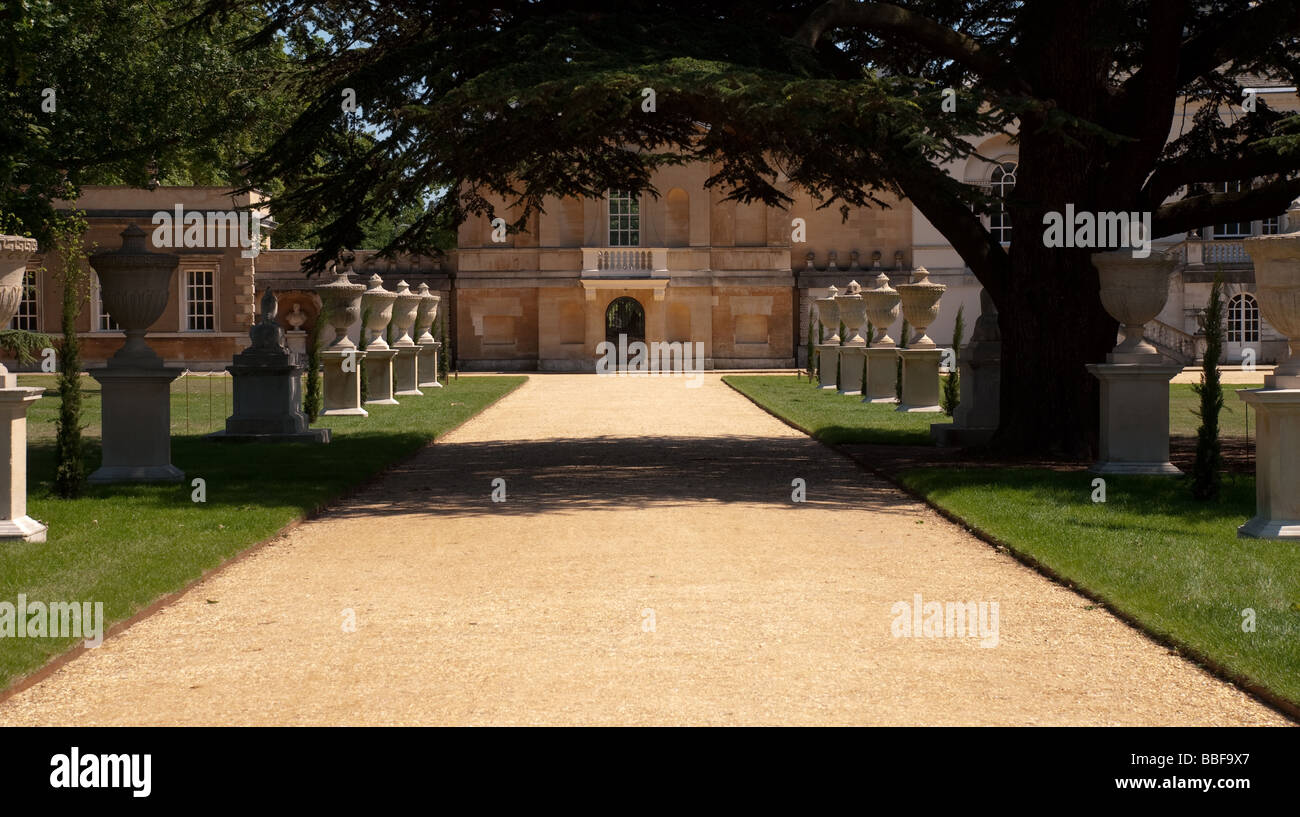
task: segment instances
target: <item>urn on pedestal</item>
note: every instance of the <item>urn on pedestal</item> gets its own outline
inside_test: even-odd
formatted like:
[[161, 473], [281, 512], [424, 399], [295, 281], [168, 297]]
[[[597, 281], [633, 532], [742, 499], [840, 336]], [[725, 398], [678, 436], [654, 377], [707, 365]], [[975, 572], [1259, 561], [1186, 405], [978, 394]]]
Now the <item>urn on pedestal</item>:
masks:
[[122, 246], [116, 250], [93, 254], [89, 260], [99, 279], [104, 307], [125, 332], [126, 342], [103, 366], [88, 373], [101, 384], [102, 466], [88, 477], [91, 483], [181, 481], [185, 475], [170, 462], [170, 383], [183, 373], [181, 369], [166, 367], [162, 359], [145, 343], [146, 330], [160, 317], [168, 302], [170, 286], [180, 259], [174, 254], [150, 252], [146, 245], [146, 233], [133, 223], [121, 233]]
[[1300, 231], [1287, 234], [1246, 239], [1244, 245], [1254, 263], [1258, 302], [1262, 318], [1287, 338], [1290, 354], [1265, 380], [1265, 388], [1237, 391], [1239, 398], [1254, 407], [1257, 413], [1256, 466], [1257, 513], [1237, 530], [1241, 537], [1300, 540], [1300, 457], [1295, 456], [1300, 447], [1300, 340]]
[[[47, 526], [30, 517], [26, 508], [26, 415], [31, 404], [41, 397], [43, 389], [39, 387], [17, 387], [15, 377], [0, 362], [0, 456], [5, 456], [5, 463], [0, 465], [0, 534], [0, 539], [46, 542]], [[0, 235], [0, 327], [7, 327], [18, 309], [21, 300], [24, 277], [29, 259], [38, 251], [38, 244], [34, 239], [13, 235]]]
[[415, 329], [417, 333], [416, 342], [420, 347], [418, 358], [418, 385], [422, 388], [441, 388], [442, 384], [438, 380], [438, 356], [442, 343], [431, 334], [432, 327], [437, 318], [440, 301], [440, 296], [430, 292], [427, 283], [421, 283], [416, 290], [421, 299], [420, 308], [416, 320]]
[[898, 290], [904, 315], [919, 335], [907, 348], [896, 351], [902, 361], [902, 399], [897, 410], [905, 412], [941, 412], [939, 393], [939, 369], [942, 352], [925, 331], [938, 317], [940, 299], [947, 286], [928, 281], [929, 271], [922, 266], [915, 270], [913, 283], [899, 285]]
[[839, 317], [836, 299], [838, 288], [830, 286], [827, 297], [815, 299], [818, 309], [818, 319], [822, 327], [825, 340], [815, 346], [818, 353], [818, 373], [820, 389], [836, 389], [836, 374], [840, 341], [838, 330], [839, 326]]
[[889, 278], [881, 271], [874, 280], [875, 286], [861, 291], [867, 315], [874, 337], [868, 338], [869, 346], [865, 351], [867, 362], [867, 389], [862, 402], [891, 403], [896, 400], [897, 353], [895, 341], [888, 334], [889, 327], [898, 319], [900, 312], [900, 297], [897, 291], [889, 285]]
[[369, 280], [369, 286], [362, 295], [362, 310], [366, 317], [363, 338], [366, 354], [364, 362], [368, 384], [368, 392], [366, 404], [397, 405], [398, 401], [393, 397], [393, 360], [397, 355], [397, 351], [391, 348], [383, 335], [393, 316], [397, 294], [384, 288], [381, 277], [374, 273]]
[[1107, 357], [1107, 363], [1086, 366], [1101, 384], [1100, 460], [1091, 468], [1094, 473], [1120, 473], [1176, 475], [1182, 473], [1169, 462], [1169, 382], [1182, 368], [1165, 358], [1143, 337], [1144, 325], [1163, 310], [1176, 260], [1162, 254], [1138, 259], [1129, 250], [1092, 254], [1092, 263], [1099, 273], [1100, 299], [1107, 312], [1125, 326], [1125, 337]]
[[418, 387], [418, 357], [420, 349], [411, 336], [410, 332], [417, 318], [422, 301], [418, 293], [412, 292], [407, 282], [403, 280], [398, 284], [393, 315], [393, 324], [398, 335], [393, 345], [397, 353], [394, 363], [394, 391], [397, 396], [423, 396]]
[[368, 416], [360, 401], [360, 371], [365, 355], [348, 336], [349, 328], [357, 322], [361, 312], [361, 297], [365, 287], [351, 281], [350, 276], [353, 255], [347, 254], [335, 268], [336, 272], [331, 281], [315, 288], [321, 300], [321, 310], [318, 320], [324, 320], [334, 331], [334, 336], [321, 352], [323, 375], [324, 405], [321, 416]]
[[857, 281], [851, 281], [843, 294], [837, 295], [835, 299], [838, 313], [848, 335], [838, 351], [841, 375], [839, 385], [839, 393], [845, 395], [860, 395], [862, 386], [864, 363], [864, 355], [866, 343], [858, 331], [866, 321], [865, 303], [861, 294], [861, 287]]

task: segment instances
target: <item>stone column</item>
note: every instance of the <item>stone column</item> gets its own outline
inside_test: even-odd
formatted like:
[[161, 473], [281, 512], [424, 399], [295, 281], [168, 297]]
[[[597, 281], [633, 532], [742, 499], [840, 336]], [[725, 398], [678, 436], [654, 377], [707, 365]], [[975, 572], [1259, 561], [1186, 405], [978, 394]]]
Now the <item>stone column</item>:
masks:
[[323, 405], [322, 416], [367, 416], [368, 412], [360, 404], [360, 368], [364, 363], [365, 352], [359, 349], [348, 336], [349, 328], [359, 319], [364, 285], [352, 283], [349, 277], [353, 256], [349, 253], [336, 268], [337, 272], [332, 282], [316, 287], [322, 306], [318, 320], [325, 320], [335, 332], [335, 337], [321, 352], [323, 375]]
[[888, 278], [882, 270], [875, 278], [875, 286], [862, 291], [868, 318], [872, 325], [874, 337], [867, 339], [870, 346], [864, 351], [868, 367], [867, 391], [863, 396], [863, 402], [880, 403], [891, 403], [896, 401], [897, 357], [896, 342], [888, 336], [888, 329], [900, 313], [900, 298], [897, 291], [890, 286]]
[[394, 363], [394, 393], [399, 396], [423, 396], [418, 387], [418, 359], [421, 349], [415, 342], [410, 333], [415, 322], [422, 302], [419, 294], [411, 291], [406, 281], [401, 281], [398, 285], [394, 310], [393, 324], [398, 334], [393, 346], [397, 354]]
[[421, 300], [420, 310], [417, 314], [416, 328], [418, 335], [416, 341], [420, 348], [417, 365], [418, 377], [418, 387], [423, 388], [442, 388], [442, 384], [438, 381], [438, 365], [439, 353], [442, 345], [430, 332], [436, 320], [441, 297], [430, 292], [427, 283], [421, 283], [417, 290]]
[[1288, 338], [1290, 356], [1267, 377], [1263, 389], [1238, 390], [1238, 397], [1257, 410], [1256, 453], [1256, 516], [1238, 528], [1239, 537], [1300, 540], [1300, 426], [1300, 357], [1296, 354], [1300, 336], [1300, 234], [1299, 230], [1288, 234], [1247, 239], [1244, 244], [1254, 263], [1258, 302], [1262, 317]]
[[930, 430], [937, 446], [963, 446], [987, 444], [1000, 423], [1000, 362], [1001, 344], [997, 310], [987, 290], [980, 290], [981, 311], [970, 340], [962, 349], [959, 357], [961, 397], [952, 423], [933, 424]]
[[838, 310], [835, 299], [838, 294], [838, 288], [831, 286], [827, 297], [815, 299], [818, 306], [818, 318], [824, 331], [825, 341], [815, 345], [819, 361], [819, 389], [836, 389], [836, 372], [840, 345], [838, 332], [839, 324]]
[[928, 270], [919, 266], [914, 273], [915, 280], [909, 284], [902, 284], [897, 288], [905, 316], [920, 336], [906, 349], [901, 349], [897, 352], [902, 361], [902, 398], [897, 410], [903, 412], [941, 412], [939, 392], [939, 370], [942, 352], [924, 331], [939, 315], [939, 300], [947, 287], [928, 281]]
[[370, 279], [370, 285], [363, 294], [362, 301], [363, 314], [368, 315], [363, 331], [371, 337], [365, 347], [366, 356], [364, 362], [366, 369], [368, 391], [366, 405], [397, 405], [398, 401], [393, 397], [393, 361], [398, 351], [390, 348], [383, 335], [393, 315], [396, 293], [384, 289], [381, 277], [375, 273]]
[[1124, 338], [1107, 357], [1105, 364], [1091, 364], [1086, 367], [1101, 383], [1100, 460], [1091, 468], [1092, 473], [1176, 475], [1182, 473], [1169, 462], [1169, 381], [1183, 369], [1165, 358], [1143, 337], [1145, 324], [1156, 317], [1164, 306], [1177, 259], [1155, 254], [1148, 258], [1134, 258], [1130, 250], [1092, 254], [1092, 262], [1099, 272], [1101, 301], [1109, 314], [1124, 325]]
[[99, 277], [105, 309], [123, 329], [126, 339], [121, 349], [108, 360], [106, 366], [88, 371], [101, 384], [102, 466], [89, 476], [90, 483], [141, 482], [179, 482], [185, 475], [170, 462], [170, 384], [183, 373], [180, 368], [167, 367], [145, 341], [146, 331], [164, 311], [178, 262], [177, 255], [150, 252], [146, 245], [146, 233], [133, 223], [123, 232], [121, 249], [93, 254], [89, 260]]
[[[30, 405], [42, 395], [42, 387], [17, 387], [16, 378], [0, 363], [0, 455], [4, 456], [8, 467], [0, 466], [0, 489], [5, 499], [0, 511], [0, 539], [46, 542], [47, 526], [27, 516], [26, 503], [27, 480], [26, 475], [26, 415]], [[0, 326], [8, 327], [21, 302], [24, 277], [28, 261], [38, 250], [38, 243], [34, 239], [12, 235], [2, 235], [0, 239]]]
[[[861, 394], [865, 356], [866, 342], [860, 335], [858, 331], [866, 321], [865, 304], [861, 294], [861, 286], [855, 281], [851, 281], [845, 293], [836, 297], [837, 310], [849, 336], [839, 350], [839, 366], [841, 374], [838, 394], [855, 396]], [[855, 251], [851, 256], [855, 266], [857, 255]]]

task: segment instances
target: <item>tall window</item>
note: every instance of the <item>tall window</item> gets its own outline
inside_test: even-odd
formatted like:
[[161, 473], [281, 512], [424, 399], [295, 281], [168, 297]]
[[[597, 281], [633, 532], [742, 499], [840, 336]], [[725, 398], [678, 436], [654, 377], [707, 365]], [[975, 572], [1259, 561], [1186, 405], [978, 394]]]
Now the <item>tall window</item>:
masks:
[[32, 331], [39, 331], [38, 301], [38, 284], [36, 270], [27, 269], [23, 277], [21, 298], [17, 312], [12, 320], [11, 328]]
[[185, 326], [188, 331], [215, 331], [215, 307], [214, 270], [208, 269], [189, 269], [184, 271], [185, 311]]
[[609, 247], [640, 246], [640, 224], [639, 201], [630, 191], [610, 191], [608, 198], [609, 212]]
[[1227, 338], [1228, 342], [1245, 343], [1259, 342], [1260, 338], [1260, 315], [1257, 303], [1254, 297], [1247, 293], [1240, 293], [1231, 298], [1228, 305]]
[[121, 331], [120, 327], [106, 311], [103, 302], [101, 286], [97, 274], [92, 273], [92, 307], [93, 331], [104, 332]]
[[[1218, 239], [1229, 239], [1246, 237], [1252, 235], [1251, 222], [1231, 222], [1213, 226], [1213, 238]], [[1249, 189], [1248, 185], [1244, 185], [1241, 181], [1219, 183], [1215, 188], [1215, 192], [1224, 193], [1232, 193], [1241, 192], [1245, 189]]]
[[990, 215], [990, 231], [1001, 244], [1009, 244], [1011, 237], [1011, 220], [1004, 201], [1011, 193], [1015, 186], [1017, 165], [1016, 161], [1005, 161], [994, 169], [990, 179], [991, 192], [1002, 200], [995, 211]]

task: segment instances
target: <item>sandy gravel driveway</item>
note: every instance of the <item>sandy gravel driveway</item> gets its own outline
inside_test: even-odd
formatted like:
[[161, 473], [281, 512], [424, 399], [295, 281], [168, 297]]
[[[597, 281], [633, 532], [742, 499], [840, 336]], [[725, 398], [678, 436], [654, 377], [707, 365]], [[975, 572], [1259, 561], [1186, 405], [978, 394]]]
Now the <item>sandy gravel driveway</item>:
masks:
[[[359, 496], [227, 568], [177, 601], [0, 705], [0, 724], [1239, 724], [1286, 722], [1279, 715], [1151, 642], [1105, 612], [989, 548], [840, 456], [771, 418], [711, 375], [695, 390], [680, 380], [541, 375]], [[926, 601], [999, 603], [997, 647], [982, 647], [978, 638], [895, 638], [892, 607], [919, 594]], [[807, 502], [790, 501], [795, 478], [806, 480]], [[495, 479], [505, 479], [506, 502], [491, 501]]]

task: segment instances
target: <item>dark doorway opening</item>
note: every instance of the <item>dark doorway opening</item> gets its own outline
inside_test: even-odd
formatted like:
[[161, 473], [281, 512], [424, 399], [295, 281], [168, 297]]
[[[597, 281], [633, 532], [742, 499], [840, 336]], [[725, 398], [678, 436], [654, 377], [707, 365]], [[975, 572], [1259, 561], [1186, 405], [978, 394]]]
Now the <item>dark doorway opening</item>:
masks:
[[606, 340], [618, 346], [620, 335], [626, 335], [626, 343], [630, 344], [636, 341], [645, 342], [645, 312], [641, 304], [634, 298], [623, 296], [612, 301], [606, 311]]

